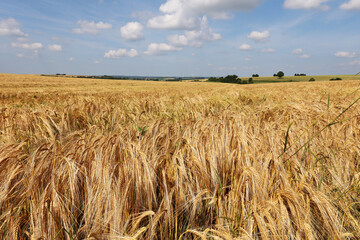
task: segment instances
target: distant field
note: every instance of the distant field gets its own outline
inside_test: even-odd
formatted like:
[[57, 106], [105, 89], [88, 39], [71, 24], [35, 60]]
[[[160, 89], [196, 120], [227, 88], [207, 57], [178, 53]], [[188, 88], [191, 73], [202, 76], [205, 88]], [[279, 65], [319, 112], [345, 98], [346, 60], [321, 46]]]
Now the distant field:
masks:
[[[317, 81], [329, 81], [330, 79], [337, 78], [341, 78], [344, 80], [360, 80], [360, 75], [318, 75], [314, 76], [284, 76], [284, 77], [280, 79], [277, 77], [272, 77], [274, 76], [268, 77], [263, 77], [253, 78], [255, 83], [271, 83], [284, 82], [288, 82], [292, 80], [294, 82], [304, 82], [308, 81], [312, 78], [314, 78], [316, 82]], [[247, 79], [245, 78], [241, 78], [245, 80]]]
[[[0, 74], [0, 239], [7, 239], [250, 239], [360, 239], [360, 81], [360, 77], [340, 76], [315, 76], [316, 82], [273, 83], [244, 85], [200, 82], [155, 82], [66, 78], [23, 75]], [[309, 77], [285, 77], [308, 82]], [[342, 77], [344, 81], [328, 82], [332, 77]], [[267, 82], [275, 78], [258, 78]]]

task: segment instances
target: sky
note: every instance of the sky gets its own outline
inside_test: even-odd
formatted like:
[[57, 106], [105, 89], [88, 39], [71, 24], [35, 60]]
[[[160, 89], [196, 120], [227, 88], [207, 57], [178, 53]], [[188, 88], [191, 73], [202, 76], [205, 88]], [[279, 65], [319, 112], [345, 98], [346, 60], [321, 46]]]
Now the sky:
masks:
[[57, 73], [70, 74], [148, 76], [225, 76], [229, 74], [235, 74], [239, 76], [249, 76], [256, 73], [262, 76], [269, 76], [281, 70], [287, 75], [298, 73], [305, 73], [309, 75], [354, 74], [360, 72], [360, 0], [130, 0], [10, 0], [0, 0], [0, 72], [5, 73], [34, 74], [53, 74]]

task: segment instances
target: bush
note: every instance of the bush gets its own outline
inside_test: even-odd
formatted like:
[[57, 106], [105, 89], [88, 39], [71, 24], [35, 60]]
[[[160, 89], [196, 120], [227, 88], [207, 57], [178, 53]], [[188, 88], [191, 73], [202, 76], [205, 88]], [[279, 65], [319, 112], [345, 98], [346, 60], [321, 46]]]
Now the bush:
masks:
[[343, 79], [338, 77], [337, 78], [333, 78], [329, 80], [331, 81], [338, 81]]
[[253, 84], [254, 83], [253, 78], [249, 78], [248, 81], [249, 84]]
[[242, 81], [242, 84], [248, 84], [248, 82], [249, 81], [246, 80]]
[[312, 82], [315, 81], [315, 80], [316, 79], [312, 78], [308, 81]]

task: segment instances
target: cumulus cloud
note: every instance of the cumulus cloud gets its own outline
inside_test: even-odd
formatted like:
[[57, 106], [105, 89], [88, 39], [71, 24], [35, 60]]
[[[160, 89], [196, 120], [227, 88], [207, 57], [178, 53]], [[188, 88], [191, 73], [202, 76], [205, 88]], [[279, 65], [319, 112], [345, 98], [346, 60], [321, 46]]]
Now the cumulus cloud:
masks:
[[257, 42], [263, 42], [267, 40], [270, 36], [270, 32], [268, 31], [259, 32], [257, 31], [252, 31], [248, 36], [247, 34], [247, 38], [251, 39]]
[[185, 16], [184, 17], [182, 12], [177, 12], [173, 14], [167, 14], [163, 16], [158, 16], [149, 20], [148, 22], [148, 26], [149, 28], [160, 29], [169, 29], [186, 30], [196, 29], [199, 24], [199, 20], [197, 17], [191, 16], [189, 17]]
[[264, 53], [272, 53], [276, 52], [276, 50], [271, 48], [266, 48], [268, 49], [262, 49], [261, 52]]
[[130, 22], [128, 23], [120, 29], [121, 35], [125, 40], [130, 41], [135, 41], [139, 40], [144, 39], [143, 29], [143, 25], [141, 23], [137, 22]]
[[340, 52], [336, 52], [334, 55], [337, 57], [344, 58], [353, 58], [357, 57], [357, 54], [355, 52], [349, 53], [351, 52], [342, 51], [338, 51]]
[[149, 55], [165, 55], [167, 52], [178, 51], [182, 50], [182, 48], [177, 47], [164, 43], [156, 44], [158, 43], [152, 43], [148, 46], [148, 50], [144, 52], [144, 54]]
[[73, 29], [73, 33], [78, 34], [90, 34], [94, 35], [99, 34], [101, 30], [112, 29], [112, 24], [101, 22], [95, 23], [94, 21], [90, 22], [85, 20], [79, 20], [78, 23], [79, 26], [80, 24], [80, 28], [75, 28]]
[[35, 51], [43, 48], [43, 44], [41, 43], [25, 43], [13, 42], [12, 44], [11, 42], [11, 47], [16, 48], [20, 48], [29, 50], [33, 50]]
[[294, 50], [291, 52], [294, 54], [299, 54], [303, 53], [303, 49], [299, 48]]
[[54, 45], [48, 45], [48, 49], [51, 51], [57, 52], [61, 52], [62, 50], [62, 46], [57, 44], [52, 44]]
[[158, 29], [174, 29], [189, 30], [196, 29], [201, 22], [201, 16], [207, 15], [213, 18], [222, 19], [230, 18], [228, 12], [233, 11], [250, 10], [258, 6], [261, 2], [261, 0], [206, 0], [208, 1], [200, 0], [166, 0], [168, 1], [160, 6], [160, 10], [164, 15], [159, 16], [152, 18], [148, 21], [148, 27]]
[[23, 33], [20, 28], [20, 24], [13, 18], [10, 18], [6, 19], [0, 20], [0, 36], [14, 36], [23, 37], [27, 37], [27, 34]]
[[184, 47], [188, 46], [193, 47], [199, 47], [203, 46], [204, 42], [209, 42], [218, 40], [222, 39], [221, 35], [217, 33], [213, 33], [213, 30], [209, 27], [207, 18], [205, 15], [202, 19], [201, 23], [200, 28], [199, 30], [189, 30], [185, 31], [184, 35], [177, 35], [179, 34], [169, 36], [168, 39], [170, 45], [177, 47]]
[[118, 59], [122, 57], [131, 57], [131, 58], [135, 57], [139, 55], [137, 51], [134, 49], [129, 50], [125, 49], [119, 49], [117, 50], [110, 50], [109, 52], [105, 53], [104, 57], [106, 58], [113, 59]]
[[239, 48], [239, 49], [244, 51], [248, 51], [252, 50], [252, 49], [251, 45], [247, 44], [242, 44]]
[[322, 3], [325, 3], [329, 1], [330, 0], [285, 0], [284, 4], [284, 8], [293, 9], [313, 9], [328, 10], [329, 8], [329, 6]]
[[304, 53], [303, 49], [302, 48], [298, 48], [294, 50], [293, 49], [292, 54], [299, 55], [301, 55], [298, 57], [305, 59], [311, 58], [310, 57], [310, 55]]
[[349, 0], [349, 1], [340, 5], [340, 8], [344, 10], [360, 10], [360, 0]]

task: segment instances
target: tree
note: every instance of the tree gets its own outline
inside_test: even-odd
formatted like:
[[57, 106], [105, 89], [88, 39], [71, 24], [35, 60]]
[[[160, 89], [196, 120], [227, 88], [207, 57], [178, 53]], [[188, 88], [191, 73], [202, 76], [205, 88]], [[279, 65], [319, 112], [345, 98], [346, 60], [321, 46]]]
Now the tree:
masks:
[[237, 79], [239, 77], [236, 75], [229, 75], [225, 77], [224, 80], [226, 83], [237, 83]]
[[277, 75], [280, 79], [281, 78], [284, 76], [284, 72], [280, 71], [277, 73]]

